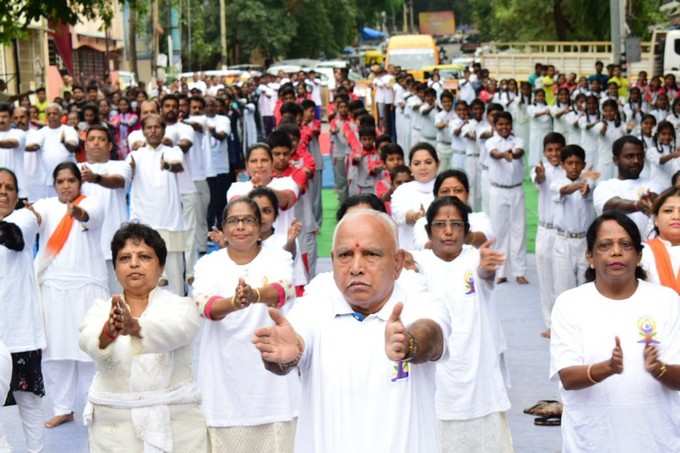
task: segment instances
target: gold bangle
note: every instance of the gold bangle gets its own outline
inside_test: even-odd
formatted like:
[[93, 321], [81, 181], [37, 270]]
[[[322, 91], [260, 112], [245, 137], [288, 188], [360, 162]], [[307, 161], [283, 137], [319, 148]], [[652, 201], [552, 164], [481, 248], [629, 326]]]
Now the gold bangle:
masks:
[[656, 379], [660, 379], [667, 371], [667, 365], [663, 363], [662, 363], [660, 368], [660, 372], [656, 375]]
[[236, 295], [234, 295], [231, 300], [231, 304], [234, 310], [232, 311], [236, 311], [241, 309], [242, 308], [240, 303], [237, 304], [236, 299]]
[[407, 332], [408, 340], [408, 349], [406, 354], [403, 360], [403, 362], [408, 362], [412, 361], [415, 357], [417, 353], [418, 347], [414, 336], [411, 334]]
[[587, 377], [587, 378], [592, 385], [596, 385], [600, 383], [594, 379], [591, 374], [591, 370], [593, 366], [593, 364], [589, 364], [586, 371]]
[[261, 297], [260, 290], [258, 288], [254, 288], [254, 292], [255, 291], [257, 295], [257, 300], [253, 303], [257, 303], [261, 302]]

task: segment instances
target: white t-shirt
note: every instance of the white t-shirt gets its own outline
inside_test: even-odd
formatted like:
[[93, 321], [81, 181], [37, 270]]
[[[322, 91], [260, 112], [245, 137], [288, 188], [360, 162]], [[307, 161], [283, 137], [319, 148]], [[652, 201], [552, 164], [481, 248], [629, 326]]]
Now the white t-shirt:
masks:
[[[275, 235], [281, 235], [286, 238], [291, 225], [295, 219], [294, 206], [290, 206], [285, 210], [279, 209], [278, 215], [273, 225]], [[269, 188], [276, 191], [289, 191], [293, 192], [296, 198], [299, 196], [299, 188], [295, 182], [291, 177], [282, 177], [278, 178], [273, 178], [267, 186]], [[253, 185], [251, 181], [234, 182], [230, 187], [227, 193], [227, 202], [236, 197], [247, 196], [253, 189]]]
[[33, 140], [25, 142], [27, 146], [35, 143], [35, 139], [43, 151], [42, 154], [43, 184], [52, 186], [52, 174], [57, 165], [65, 161], [74, 161], [74, 154], [68, 151], [68, 150], [61, 141], [62, 133], [66, 142], [73, 146], [77, 146], [79, 142], [78, 132], [70, 126], [65, 125], [61, 125], [54, 129], [47, 126], [41, 128], [35, 136], [29, 136]]
[[[24, 198], [27, 194], [26, 189], [28, 182], [25, 178], [24, 169], [24, 151], [26, 139], [26, 133], [19, 129], [10, 129], [7, 131], [0, 131], [0, 141], [9, 140], [14, 140], [19, 144], [13, 148], [0, 148], [0, 167], [8, 168], [14, 172], [17, 178], [19, 187], [19, 196]], [[36, 177], [32, 173], [31, 177]]]
[[[628, 200], [639, 200], [642, 195], [648, 192], [660, 193], [663, 189], [658, 186], [656, 182], [642, 178], [621, 180], [617, 178], [612, 178], [598, 184], [593, 193], [593, 202], [597, 215], [601, 215], [605, 204], [611, 199], [617, 197]], [[650, 220], [648, 216], [643, 213], [639, 212], [627, 213], [628, 217], [636, 223], [643, 239], [645, 239], [650, 229]]]
[[536, 182], [536, 172], [535, 167], [531, 169], [530, 174], [531, 179], [537, 187], [539, 192], [538, 209], [538, 215], [539, 221], [549, 224], [554, 224], [554, 217], [555, 203], [550, 192], [551, 185], [554, 180], [563, 176], [565, 171], [559, 166], [553, 166], [548, 162], [544, 162], [545, 180], [540, 184]]
[[231, 127], [229, 118], [221, 115], [217, 115], [213, 117], [205, 117], [206, 126], [215, 128], [216, 133], [223, 133], [227, 136], [222, 140], [216, 139], [211, 133], [207, 132], [204, 139], [204, 146], [207, 156], [207, 177], [213, 177], [219, 174], [224, 174], [229, 173], [229, 162], [227, 138], [231, 132]]
[[410, 181], [399, 186], [394, 192], [392, 196], [391, 206], [392, 210], [392, 217], [397, 224], [399, 236], [399, 247], [406, 250], [410, 250], [414, 248], [414, 225], [410, 225], [406, 223], [406, 214], [410, 211], [418, 211], [422, 208], [425, 212], [434, 199], [433, 190], [434, 180], [427, 183], [423, 183], [416, 181]]
[[[296, 400], [299, 382], [295, 372], [285, 376], [277, 376], [264, 368], [260, 354], [252, 343], [252, 337], [255, 330], [272, 324], [266, 304], [258, 303], [232, 313], [218, 321], [205, 320], [200, 337], [200, 358], [198, 368], [198, 382], [203, 394], [202, 407], [208, 426], [215, 427], [240, 426], [251, 426], [290, 420], [296, 416], [298, 404]], [[280, 281], [288, 283], [292, 282], [292, 260], [290, 254], [282, 249], [264, 246], [252, 262], [246, 265], [239, 265], [232, 261], [225, 248], [202, 257], [195, 265], [194, 297], [212, 296], [231, 297], [241, 277], [253, 288], [260, 288], [268, 284]]]
[[627, 300], [612, 300], [601, 295], [592, 282], [562, 293], [557, 299], [552, 313], [550, 377], [554, 380], [559, 380], [559, 371], [568, 367], [591, 364], [610, 359], [616, 336], [620, 338], [624, 361], [624, 371], [586, 389], [567, 391], [560, 385], [564, 409], [562, 420], [563, 453], [602, 452], [630, 453], [649, 452], [675, 452], [680, 444], [680, 400], [677, 392], [667, 388], [645, 371], [643, 354], [646, 330], [652, 336], [663, 363], [680, 364], [680, 300], [673, 290], [639, 280], [637, 291]]
[[135, 163], [135, 168], [130, 190], [130, 220], [144, 223], [156, 229], [172, 231], [184, 231], [181, 200], [177, 173], [161, 169], [161, 160], [183, 163], [183, 152], [177, 147], [168, 147], [161, 144], [155, 149], [149, 146], [145, 146], [129, 154], [127, 160], [129, 164], [133, 158]]
[[101, 246], [103, 255], [106, 260], [112, 260], [111, 245], [112, 239], [116, 231], [120, 228], [121, 224], [128, 221], [128, 208], [126, 200], [126, 196], [132, 177], [132, 171], [128, 162], [124, 161], [110, 161], [103, 163], [95, 163], [79, 164], [81, 171], [85, 165], [88, 167], [96, 174], [112, 176], [114, 175], [122, 177], [124, 181], [124, 187], [113, 189], [107, 188], [95, 183], [83, 183], [82, 192], [89, 197], [94, 197], [103, 208], [106, 214], [103, 220], [101, 231]]
[[[338, 290], [319, 297], [305, 297], [297, 301], [288, 318], [295, 330], [304, 340], [305, 348], [299, 365], [302, 381], [301, 403], [296, 432], [296, 453], [365, 453], [386, 452], [395, 453], [439, 451], [438, 432], [434, 408], [435, 362], [406, 365], [390, 361], [385, 354], [385, 323], [397, 302], [402, 302], [404, 306], [401, 318], [406, 327], [418, 319], [431, 319], [441, 327], [444, 338], [448, 338], [450, 331], [450, 319], [443, 305], [435, 302], [425, 292], [416, 297], [395, 288], [390, 298], [378, 312], [359, 322], [353, 315], [353, 310]], [[446, 351], [441, 358], [446, 359]]]
[[506, 152], [511, 150], [524, 149], [524, 144], [521, 138], [514, 135], [509, 135], [506, 139], [495, 133], [492, 137], [487, 140], [485, 145], [486, 151], [489, 156], [487, 160], [489, 168], [489, 182], [507, 186], [513, 186], [522, 183], [523, 177], [523, 158], [517, 159], [513, 159], [511, 162], [504, 159], [498, 159], [492, 158], [489, 153], [492, 149], [501, 152]]
[[[195, 139], [194, 135], [194, 131], [191, 126], [177, 121], [176, 123], [166, 126], [164, 138], [169, 137], [175, 147], [179, 147], [179, 142], [182, 140], [187, 140], [192, 143], [192, 148]], [[191, 153], [191, 149], [184, 154], [182, 163], [183, 165], [184, 171], [178, 174], [177, 177], [181, 194], [188, 194], [198, 192], [193, 182], [190, 153]]]
[[438, 418], [444, 420], [466, 420], [485, 416], [491, 413], [506, 411], [511, 407], [505, 385], [501, 363], [501, 352], [497, 347], [496, 339], [503, 336], [502, 329], [495, 306], [491, 301], [493, 281], [482, 279], [478, 273], [480, 258], [479, 251], [472, 246], [464, 245], [460, 255], [449, 263], [437, 257], [432, 250], [414, 252], [413, 256], [428, 285], [428, 289], [437, 300], [445, 306], [452, 321], [451, 332], [447, 344], [449, 359], [438, 362], [437, 371], [436, 409]]
[[[489, 216], [483, 212], [473, 212], [468, 214], [468, 220], [471, 232], [481, 232], [486, 236], [487, 240], [492, 240], [496, 238], [491, 223]], [[425, 227], [427, 223], [427, 219], [424, 217], [420, 217], [414, 225], [414, 250], [423, 250], [429, 239]]]
[[565, 186], [576, 182], [569, 180], [563, 173], [550, 184], [550, 200], [553, 204], [553, 218], [552, 222], [554, 227], [569, 233], [585, 233], [594, 219], [593, 196], [592, 185], [585, 197], [578, 190], [570, 194], [564, 196], [560, 195], [560, 189]]
[[0, 275], [0, 308], [2, 312], [0, 319], [0, 340], [5, 343], [9, 350], [14, 353], [46, 348], [46, 339], [43, 321], [43, 315], [33, 265], [33, 253], [39, 227], [36, 216], [27, 209], [20, 209], [13, 212], [2, 220], [16, 225], [21, 229], [25, 245], [23, 251], [13, 251], [4, 246], [0, 246], [0, 267], [3, 271]]
[[437, 129], [436, 138], [438, 142], [447, 143], [452, 144], [452, 139], [450, 131], [448, 126], [450, 121], [452, 121], [456, 116], [455, 111], [451, 110], [449, 111], [441, 110], [434, 115], [434, 122], [435, 126], [440, 123], [444, 123], [446, 126], [443, 128]]
[[200, 132], [192, 129], [193, 137], [191, 140], [192, 146], [188, 152], [184, 160], [190, 160], [190, 164], [191, 176], [193, 181], [201, 181], [206, 179], [207, 175], [207, 155], [204, 149], [204, 145], [205, 133], [202, 131], [205, 130], [205, 115], [194, 115], [185, 120], [188, 123], [199, 125], [203, 128]]
[[203, 80], [193, 81], [192, 79], [192, 81], [188, 83], [188, 87], [189, 91], [190, 91], [195, 88], [201, 91], [201, 94], [205, 95], [207, 90], [207, 85]]

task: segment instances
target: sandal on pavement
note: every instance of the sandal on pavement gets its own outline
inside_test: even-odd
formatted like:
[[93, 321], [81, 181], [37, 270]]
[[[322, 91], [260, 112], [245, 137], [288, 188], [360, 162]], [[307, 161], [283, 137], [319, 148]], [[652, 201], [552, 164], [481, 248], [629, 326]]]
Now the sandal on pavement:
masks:
[[560, 426], [561, 424], [561, 418], [555, 417], [539, 417], [534, 419], [534, 424], [537, 426]]
[[546, 404], [553, 403], [557, 403], [557, 401], [553, 400], [541, 400], [537, 402], [537, 403], [530, 407], [523, 410], [524, 415], [525, 414], [532, 415], [536, 415], [536, 410], [543, 408]]

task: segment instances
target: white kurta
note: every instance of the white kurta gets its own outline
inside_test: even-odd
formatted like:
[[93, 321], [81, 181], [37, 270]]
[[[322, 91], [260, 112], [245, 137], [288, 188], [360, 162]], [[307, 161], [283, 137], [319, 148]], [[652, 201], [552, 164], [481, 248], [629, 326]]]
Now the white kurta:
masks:
[[406, 214], [410, 211], [419, 211], [422, 209], [426, 212], [429, 206], [434, 199], [433, 190], [434, 184], [434, 180], [426, 183], [415, 181], [404, 183], [395, 190], [392, 196], [391, 206], [392, 210], [392, 216], [398, 227], [399, 239], [399, 247], [406, 250], [414, 249], [414, 225], [410, 225], [406, 223]]
[[78, 348], [78, 326], [95, 299], [108, 297], [108, 288], [105, 261], [101, 251], [100, 236], [104, 213], [101, 207], [94, 198], [87, 197], [78, 205], [89, 214], [89, 220], [85, 223], [74, 221], [69, 237], [60, 253], [44, 268], [46, 261], [46, 243], [67, 211], [67, 206], [54, 197], [40, 200], [33, 205], [41, 217], [39, 251], [35, 261], [44, 313], [47, 338], [47, 346], [43, 360], [66, 360], [89, 361], [89, 357]]
[[420, 453], [439, 452], [439, 447], [434, 402], [435, 362], [430, 362], [416, 365], [390, 361], [385, 354], [385, 323], [397, 302], [405, 303], [401, 318], [406, 326], [419, 319], [431, 319], [441, 327], [444, 338], [450, 334], [450, 319], [442, 304], [435, 303], [426, 292], [414, 297], [396, 288], [384, 306], [376, 313], [359, 322], [337, 287], [333, 286], [321, 297], [306, 297], [297, 301], [288, 318], [295, 330], [304, 339], [305, 348], [299, 367], [302, 379], [301, 405], [296, 434], [296, 453], [367, 453], [384, 452], [397, 453], [416, 452]]
[[0, 246], [0, 280], [0, 310], [3, 314], [0, 318], [0, 338], [12, 353], [36, 350], [45, 348], [46, 341], [43, 317], [33, 265], [33, 252], [39, 228], [35, 214], [26, 209], [21, 209], [13, 212], [2, 220], [16, 225], [21, 229], [25, 245], [23, 251], [13, 251], [4, 246]]
[[[200, 339], [200, 356], [198, 370], [198, 380], [203, 396], [202, 409], [209, 427], [253, 426], [293, 420], [297, 413], [298, 378], [293, 374], [283, 377], [277, 376], [264, 369], [260, 355], [251, 340], [255, 329], [272, 324], [266, 304], [258, 303], [227, 315], [220, 321], [204, 320]], [[231, 260], [225, 248], [200, 258], [195, 268], [194, 296], [198, 301], [213, 296], [232, 297], [240, 277], [252, 287], [259, 288], [275, 282], [282, 282], [287, 287], [292, 280], [292, 260], [290, 254], [281, 249], [270, 247], [263, 247], [255, 259], [246, 265], [238, 265]]]
[[[47, 126], [41, 128], [35, 136], [37, 142], [43, 150], [41, 157], [43, 174], [43, 185], [51, 186], [53, 182], [52, 174], [57, 165], [65, 161], [74, 161], [74, 154], [69, 151], [63, 144], [62, 139], [66, 142], [73, 146], [77, 146], [79, 142], [78, 135], [75, 129], [67, 125], [62, 125], [53, 129]], [[30, 140], [27, 140], [26, 145], [32, 144]]]
[[568, 367], [591, 364], [607, 360], [611, 357], [616, 335], [620, 338], [624, 360], [623, 373], [609, 377], [602, 382], [582, 390], [566, 391], [560, 386], [564, 409], [562, 420], [563, 453], [602, 453], [676, 452], [680, 443], [680, 400], [677, 392], [666, 387], [645, 371], [643, 354], [646, 331], [653, 335], [663, 363], [680, 364], [680, 300], [673, 290], [638, 280], [638, 288], [630, 298], [625, 300], [612, 300], [601, 295], [592, 282], [567, 291], [558, 297], [552, 314], [550, 375], [553, 380], [559, 380], [559, 371]]
[[[95, 361], [96, 373], [91, 386], [85, 415], [90, 431], [90, 449], [94, 452], [124, 451], [129, 452], [207, 452], [207, 428], [199, 409], [199, 393], [192, 381], [192, 342], [199, 328], [200, 319], [192, 299], [177, 296], [161, 287], [150, 292], [148, 306], [139, 318], [142, 338], [121, 335], [105, 349], [99, 349], [99, 336], [110, 314], [111, 300], [99, 299], [88, 312], [80, 327], [80, 347]], [[151, 445], [158, 450], [146, 450]]]

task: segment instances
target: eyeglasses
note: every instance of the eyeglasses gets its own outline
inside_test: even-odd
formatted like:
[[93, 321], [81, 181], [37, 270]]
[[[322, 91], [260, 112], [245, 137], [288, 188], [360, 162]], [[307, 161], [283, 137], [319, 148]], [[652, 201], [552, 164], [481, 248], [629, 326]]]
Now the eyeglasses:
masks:
[[625, 251], [631, 251], [634, 249], [634, 245], [632, 241], [627, 240], [623, 240], [616, 242], [609, 240], [597, 242], [595, 247], [598, 252], [604, 253], [609, 252], [613, 249], [615, 244], [618, 244], [621, 249]]
[[230, 227], [234, 227], [241, 223], [245, 226], [253, 226], [257, 224], [257, 219], [253, 216], [245, 216], [243, 217], [228, 217], [225, 223]]
[[457, 220], [436, 220], [431, 222], [431, 228], [441, 230], [446, 229], [448, 225], [453, 229], [465, 229], [465, 222]]

